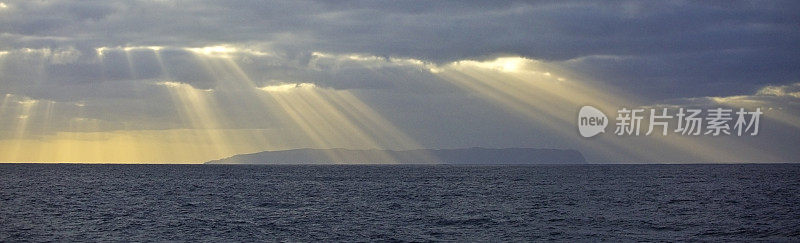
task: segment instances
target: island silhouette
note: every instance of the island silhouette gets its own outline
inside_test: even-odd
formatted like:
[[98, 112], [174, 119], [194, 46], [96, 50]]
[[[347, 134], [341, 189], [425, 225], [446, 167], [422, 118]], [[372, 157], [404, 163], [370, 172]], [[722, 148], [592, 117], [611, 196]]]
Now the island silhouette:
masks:
[[242, 154], [222, 159], [209, 161], [204, 164], [473, 164], [494, 165], [509, 164], [513, 165], [532, 164], [585, 164], [586, 162], [582, 154], [576, 150], [568, 149], [509, 148], [486, 148], [475, 147], [471, 148], [449, 149], [423, 149], [409, 150], [351, 149], [336, 148], [330, 149], [316, 149], [308, 148], [274, 151], [269, 151], [247, 154]]

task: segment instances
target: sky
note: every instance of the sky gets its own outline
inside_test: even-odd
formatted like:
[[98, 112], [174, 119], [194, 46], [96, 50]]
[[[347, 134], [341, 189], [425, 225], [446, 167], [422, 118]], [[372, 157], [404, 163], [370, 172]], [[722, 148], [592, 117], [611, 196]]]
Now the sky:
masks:
[[[591, 163], [800, 162], [800, 11], [798, 1], [301, 1], [191, 1], [169, 0], [129, 1], [0, 1], [0, 162], [180, 163], [199, 163], [243, 153], [302, 148], [395, 149], [488, 147], [493, 148], [519, 147], [577, 149]], [[676, 133], [634, 136], [616, 135], [614, 122], [621, 108], [666, 109], [674, 115], [680, 108], [712, 109], [719, 108], [762, 110], [758, 135], [693, 136]], [[590, 138], [581, 137], [577, 128], [578, 109], [586, 105], [597, 107], [609, 117], [606, 132]]]

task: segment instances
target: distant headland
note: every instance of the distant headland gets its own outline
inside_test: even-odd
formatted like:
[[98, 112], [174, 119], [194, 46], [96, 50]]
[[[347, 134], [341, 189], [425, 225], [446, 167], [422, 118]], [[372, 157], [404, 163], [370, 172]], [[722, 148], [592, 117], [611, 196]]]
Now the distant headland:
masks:
[[249, 154], [242, 154], [218, 160], [209, 161], [204, 164], [486, 164], [491, 165], [510, 164], [514, 165], [529, 164], [585, 164], [586, 162], [582, 154], [576, 150], [566, 149], [509, 148], [496, 149], [473, 147], [475, 148], [451, 149], [423, 149], [398, 151], [392, 150], [380, 150], [376, 149], [358, 150], [336, 148], [332, 149], [312, 149], [308, 148], [276, 151], [267, 151]]

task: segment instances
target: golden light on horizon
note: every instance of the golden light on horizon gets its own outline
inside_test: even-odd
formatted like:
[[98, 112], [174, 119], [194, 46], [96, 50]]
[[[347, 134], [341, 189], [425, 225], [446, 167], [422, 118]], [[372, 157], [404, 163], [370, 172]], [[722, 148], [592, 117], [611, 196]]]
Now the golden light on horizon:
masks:
[[[316, 87], [309, 83], [282, 84], [258, 87], [234, 59], [234, 55], [244, 53], [250, 55], [269, 55], [265, 52], [222, 45], [200, 48], [182, 48], [193, 53], [202, 70], [215, 80], [214, 89], [197, 88], [188, 83], [172, 79], [172, 72], [161, 55], [162, 46], [99, 47], [96, 51], [101, 65], [105, 66], [107, 55], [111, 51], [124, 56], [130, 78], [138, 79], [137, 56], [133, 52], [152, 52], [161, 70], [160, 81], [149, 81], [167, 92], [180, 123], [177, 127], [153, 130], [109, 129], [110, 121], [87, 117], [85, 111], [91, 108], [83, 100], [60, 105], [48, 100], [43, 112], [36, 108], [40, 101], [7, 94], [0, 108], [0, 115], [15, 117], [14, 122], [6, 125], [12, 132], [4, 139], [0, 139], [0, 162], [156, 163], [174, 162], [181, 163], [196, 163], [243, 153], [304, 147], [317, 148], [386, 149], [414, 149], [422, 147], [350, 92]], [[254, 117], [229, 117], [218, 104], [220, 98], [238, 100], [242, 106], [225, 106], [226, 110], [238, 111], [249, 110], [258, 113], [266, 113], [284, 122], [273, 129], [237, 128], [237, 123]], [[54, 112], [63, 109], [66, 104], [78, 109], [63, 121], [66, 126], [54, 131], [46, 130]], [[22, 52], [46, 57], [56, 55], [48, 49], [26, 49]], [[33, 119], [43, 131], [35, 136], [29, 136], [28, 128]], [[378, 162], [390, 163], [395, 160], [386, 154]], [[349, 56], [360, 61], [367, 60], [359, 56]], [[337, 156], [331, 153], [330, 158], [334, 161]], [[41, 76], [45, 72], [40, 68], [38, 72]]]

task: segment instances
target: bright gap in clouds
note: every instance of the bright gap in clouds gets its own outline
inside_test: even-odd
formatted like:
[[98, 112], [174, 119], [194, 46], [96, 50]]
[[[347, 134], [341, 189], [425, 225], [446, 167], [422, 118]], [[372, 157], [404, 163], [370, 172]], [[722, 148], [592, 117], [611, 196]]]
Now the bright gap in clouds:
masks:
[[264, 91], [271, 92], [288, 92], [293, 91], [297, 89], [306, 89], [315, 88], [315, 85], [310, 83], [287, 83], [283, 84], [271, 85], [267, 86], [259, 87], [259, 89]]

